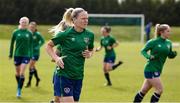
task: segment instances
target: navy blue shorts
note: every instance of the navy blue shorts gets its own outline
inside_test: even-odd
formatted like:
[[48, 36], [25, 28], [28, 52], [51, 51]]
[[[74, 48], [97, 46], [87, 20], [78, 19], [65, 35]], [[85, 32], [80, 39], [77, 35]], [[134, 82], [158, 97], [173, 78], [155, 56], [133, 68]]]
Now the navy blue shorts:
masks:
[[55, 73], [53, 78], [54, 90], [54, 96], [58, 96], [62, 97], [62, 96], [64, 97], [69, 96], [73, 96], [74, 100], [75, 101], [79, 101], [81, 90], [82, 86], [82, 82], [81, 78], [80, 80], [69, 79], [65, 77], [56, 75]]
[[105, 63], [114, 63], [115, 61], [115, 57], [105, 57], [104, 60]]
[[25, 57], [15, 56], [14, 59], [14, 63], [17, 67], [18, 66], [21, 64], [28, 64], [30, 60], [30, 57]]
[[31, 59], [35, 61], [38, 61], [39, 60], [39, 56], [32, 56], [32, 58]]
[[146, 79], [150, 79], [160, 77], [160, 74], [162, 73], [158, 72], [144, 72], [144, 75]]

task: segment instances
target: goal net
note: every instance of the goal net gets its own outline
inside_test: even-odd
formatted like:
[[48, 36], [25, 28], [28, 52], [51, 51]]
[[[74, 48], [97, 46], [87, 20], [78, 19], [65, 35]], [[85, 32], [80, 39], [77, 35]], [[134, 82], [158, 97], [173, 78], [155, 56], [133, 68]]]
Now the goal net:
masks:
[[[141, 41], [143, 44], [144, 40], [144, 21], [145, 19], [143, 14], [89, 14], [89, 25], [96, 25], [95, 28], [97, 25], [97, 28], [105, 25], [108, 25], [112, 27], [112, 31], [111, 33], [117, 37], [122, 41]], [[94, 27], [93, 30], [95, 29]]]

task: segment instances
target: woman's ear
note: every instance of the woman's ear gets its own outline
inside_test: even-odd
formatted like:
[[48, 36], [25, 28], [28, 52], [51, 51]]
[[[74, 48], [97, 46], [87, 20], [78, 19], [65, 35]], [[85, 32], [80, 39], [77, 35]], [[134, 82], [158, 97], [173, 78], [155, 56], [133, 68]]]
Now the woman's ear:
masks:
[[72, 22], [75, 23], [76, 21], [76, 19], [74, 18], [72, 18]]
[[163, 34], [164, 32], [165, 31], [160, 31], [160, 34]]

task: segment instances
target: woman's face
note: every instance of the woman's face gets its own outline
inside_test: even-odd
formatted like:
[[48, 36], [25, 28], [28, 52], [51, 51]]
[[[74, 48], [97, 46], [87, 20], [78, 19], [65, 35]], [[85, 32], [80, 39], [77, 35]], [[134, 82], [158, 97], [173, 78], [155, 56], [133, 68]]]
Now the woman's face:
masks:
[[106, 30], [103, 28], [101, 28], [101, 32], [102, 36], [106, 36]]
[[163, 31], [161, 35], [166, 39], [170, 37], [170, 27], [167, 28], [167, 29]]
[[21, 28], [27, 28], [29, 22], [27, 22], [29, 21], [25, 19], [21, 19], [19, 23], [20, 23]]
[[88, 13], [86, 11], [82, 11], [84, 12], [79, 13], [77, 17], [77, 18], [74, 19], [74, 25], [79, 28], [82, 29], [86, 28], [88, 24]]
[[36, 26], [32, 24], [29, 25], [29, 30], [33, 32], [37, 31], [36, 30]]
[[108, 36], [109, 34], [106, 30], [105, 28], [101, 28], [101, 32], [102, 36]]

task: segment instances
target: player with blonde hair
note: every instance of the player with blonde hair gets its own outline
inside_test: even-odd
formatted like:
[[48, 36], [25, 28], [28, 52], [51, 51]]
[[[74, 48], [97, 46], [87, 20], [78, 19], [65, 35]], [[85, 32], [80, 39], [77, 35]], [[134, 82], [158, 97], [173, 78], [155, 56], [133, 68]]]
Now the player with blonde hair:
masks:
[[[55, 102], [75, 102], [79, 101], [82, 85], [84, 83], [82, 83], [84, 75], [84, 68], [85, 58], [90, 58], [92, 55], [94, 44], [94, 34], [88, 30], [86, 28], [88, 24], [88, 12], [81, 8], [75, 8], [71, 10], [73, 11], [69, 14], [72, 15], [68, 18], [69, 22], [69, 23], [65, 21], [68, 25], [72, 23], [72, 27], [69, 27], [62, 32], [58, 32], [61, 30], [59, 26], [55, 26], [57, 27], [52, 29], [55, 33], [55, 37], [54, 37], [50, 40], [48, 42], [46, 46], [46, 50], [48, 54], [55, 62], [57, 66], [56, 69], [54, 79], [54, 90]], [[53, 49], [54, 45], [55, 46], [60, 44], [61, 48], [61, 52], [60, 50], [61, 57], [58, 56]], [[57, 35], [56, 33], [57, 30]]]
[[[163, 92], [163, 86], [160, 78], [161, 72], [162, 74], [163, 67], [167, 57], [171, 59], [176, 57], [177, 53], [176, 51], [172, 51], [172, 42], [169, 40], [168, 39], [170, 35], [171, 31], [171, 29], [169, 25], [165, 24], [157, 24], [155, 30], [156, 38], [150, 40], [146, 43], [145, 47], [141, 50], [141, 54], [148, 60], [145, 66], [144, 73], [145, 79], [141, 89], [136, 95], [134, 99], [134, 102], [140, 102], [144, 99], [143, 98], [151, 88], [153, 88], [155, 89], [154, 93], [151, 97], [150, 103], [155, 103], [159, 101], [160, 97]], [[148, 53], [150, 50], [150, 54]]]
[[20, 17], [18, 29], [16, 29], [13, 33], [11, 40], [10, 49], [9, 58], [11, 59], [13, 57], [14, 43], [17, 45], [15, 45], [14, 58], [14, 62], [16, 70], [16, 74], [15, 74], [18, 86], [17, 89], [17, 93], [16, 95], [18, 98], [21, 97], [21, 92], [24, 82], [25, 78], [24, 73], [25, 75], [25, 69], [30, 60], [30, 59], [32, 55], [32, 33], [26, 28], [28, 28], [29, 20], [27, 17], [22, 17], [21, 19]]

